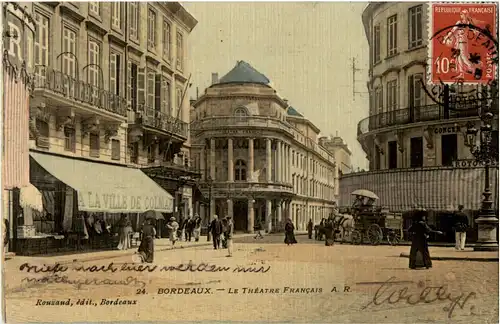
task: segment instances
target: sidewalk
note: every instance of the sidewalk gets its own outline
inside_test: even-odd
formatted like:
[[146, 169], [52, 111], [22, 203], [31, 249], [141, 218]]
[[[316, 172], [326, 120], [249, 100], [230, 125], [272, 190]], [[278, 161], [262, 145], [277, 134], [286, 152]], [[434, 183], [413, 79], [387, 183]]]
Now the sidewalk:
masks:
[[[57, 262], [61, 264], [69, 263], [78, 261], [79, 262], [95, 261], [99, 260], [117, 258], [129, 255], [133, 255], [137, 252], [138, 246], [124, 251], [120, 250], [93, 251], [76, 253], [52, 254], [45, 255], [23, 256], [10, 256], [6, 261], [10, 259], [14, 260], [27, 259], [57, 258]], [[155, 239], [155, 252], [158, 252], [170, 250], [177, 250], [186, 248], [190, 248], [202, 246], [212, 246], [212, 241], [207, 241], [207, 236], [202, 236], [198, 242], [193, 241], [189, 242], [181, 241], [176, 242], [175, 248], [172, 248], [171, 241], [167, 238]], [[250, 236], [254, 236], [256, 234], [234, 234], [234, 239]]]
[[[471, 248], [467, 248], [463, 251], [458, 251], [453, 248], [439, 247], [434, 247], [430, 246], [429, 250], [432, 260], [439, 260], [444, 261], [448, 260], [461, 261], [493, 262], [499, 262], [498, 252], [483, 252], [475, 251]], [[400, 257], [409, 258], [409, 252], [404, 252], [400, 254]]]

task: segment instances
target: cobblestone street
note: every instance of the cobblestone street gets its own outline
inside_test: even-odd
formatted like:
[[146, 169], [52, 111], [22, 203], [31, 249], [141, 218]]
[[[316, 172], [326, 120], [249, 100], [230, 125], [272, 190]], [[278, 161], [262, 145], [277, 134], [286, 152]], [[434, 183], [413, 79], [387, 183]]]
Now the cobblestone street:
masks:
[[[151, 272], [120, 271], [125, 264], [131, 265], [133, 259], [131, 255], [93, 261], [73, 262], [67, 257], [44, 257], [40, 258], [16, 257], [6, 262], [6, 277], [7, 323], [26, 322], [42, 318], [46, 321], [59, 322], [70, 316], [75, 321], [132, 320], [141, 314], [141, 320], [170, 321], [278, 321], [336, 323], [354, 322], [359, 323], [422, 323], [431, 321], [443, 323], [495, 323], [498, 312], [498, 262], [435, 261], [431, 270], [408, 270], [408, 259], [399, 257], [408, 247], [334, 245], [333, 247], [308, 242], [299, 235], [300, 244], [293, 246], [253, 243], [236, 243], [233, 258], [226, 258], [226, 250], [216, 251], [208, 246], [204, 246], [156, 252], [155, 258], [156, 270]], [[77, 267], [104, 266], [103, 269], [118, 268], [115, 273], [71, 271], [55, 273], [58, 277], [66, 276], [71, 280], [81, 279], [98, 280], [77, 287], [66, 283], [21, 282], [25, 277], [40, 278], [45, 275], [28, 273], [26, 266], [21, 273], [20, 266], [26, 262], [40, 266], [62, 262], [62, 266]], [[39, 304], [69, 298], [72, 307]], [[137, 300], [134, 305], [112, 305], [117, 298], [121, 300]], [[226, 271], [207, 272], [211, 265], [226, 267]], [[379, 289], [390, 277], [397, 284]], [[258, 272], [240, 272], [234, 269], [262, 269]], [[193, 263], [191, 269], [177, 265]], [[438, 288], [424, 290], [424, 287], [444, 287], [438, 292]], [[206, 268], [197, 266], [206, 262]], [[393, 293], [391, 301], [386, 300]]]

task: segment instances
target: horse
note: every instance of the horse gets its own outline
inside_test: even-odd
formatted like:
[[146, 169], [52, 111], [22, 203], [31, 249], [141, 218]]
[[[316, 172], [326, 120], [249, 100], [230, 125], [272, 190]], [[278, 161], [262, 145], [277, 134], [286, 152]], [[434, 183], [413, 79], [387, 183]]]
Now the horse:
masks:
[[341, 234], [341, 242], [345, 241], [345, 238], [348, 237], [350, 242], [352, 233], [354, 231], [355, 227], [355, 221], [353, 216], [349, 214], [341, 214], [337, 212], [333, 214], [333, 216], [335, 227]]

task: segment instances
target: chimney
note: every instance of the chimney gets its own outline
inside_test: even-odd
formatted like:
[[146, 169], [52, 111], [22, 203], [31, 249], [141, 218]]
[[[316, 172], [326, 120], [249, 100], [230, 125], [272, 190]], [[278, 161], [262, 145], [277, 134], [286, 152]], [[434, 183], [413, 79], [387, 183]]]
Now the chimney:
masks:
[[218, 73], [212, 73], [212, 82], [211, 84], [213, 85], [218, 83], [219, 81], [218, 77]]

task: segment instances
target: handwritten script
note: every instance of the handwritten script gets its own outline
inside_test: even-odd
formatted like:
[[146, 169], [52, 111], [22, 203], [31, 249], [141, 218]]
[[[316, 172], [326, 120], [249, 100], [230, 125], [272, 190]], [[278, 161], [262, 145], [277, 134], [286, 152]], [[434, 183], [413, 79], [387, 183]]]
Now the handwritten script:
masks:
[[148, 264], [149, 265], [130, 263], [116, 264], [112, 262], [104, 265], [83, 265], [79, 264], [67, 265], [57, 263], [53, 264], [35, 265], [28, 263], [24, 263], [19, 267], [19, 271], [32, 275], [45, 275], [42, 277], [32, 277], [26, 276], [20, 282], [27, 283], [29, 287], [33, 287], [46, 284], [62, 284], [71, 285], [79, 289], [83, 286], [90, 285], [137, 286], [141, 288], [145, 287], [146, 283], [134, 276], [129, 276], [124, 279], [100, 279], [93, 278], [77, 279], [71, 278], [69, 274], [73, 272], [91, 274], [107, 273], [111, 274], [119, 272], [131, 274], [132, 273], [173, 272], [222, 272], [245, 273], [258, 273], [262, 274], [266, 273], [271, 269], [270, 265], [257, 267], [251, 266], [238, 266], [234, 267], [222, 266], [202, 262], [198, 264], [194, 263], [190, 260], [189, 262], [176, 265], [165, 265], [167, 266]]
[[[412, 293], [409, 286], [400, 287], [402, 286], [395, 287], [398, 283], [394, 282], [395, 277], [391, 277], [378, 288], [372, 300], [366, 305], [362, 307], [362, 311], [370, 307], [375, 307], [385, 305], [392, 305], [400, 303], [410, 305], [412, 306], [420, 304], [430, 304], [444, 302], [448, 304], [442, 310], [448, 313], [448, 318], [451, 318], [457, 307], [463, 310], [468, 302], [476, 296], [475, 292], [463, 293], [455, 295], [448, 291], [447, 287], [443, 285], [439, 286], [427, 286], [422, 282], [417, 283], [418, 293]], [[474, 310], [474, 306], [470, 306], [470, 311]]]

